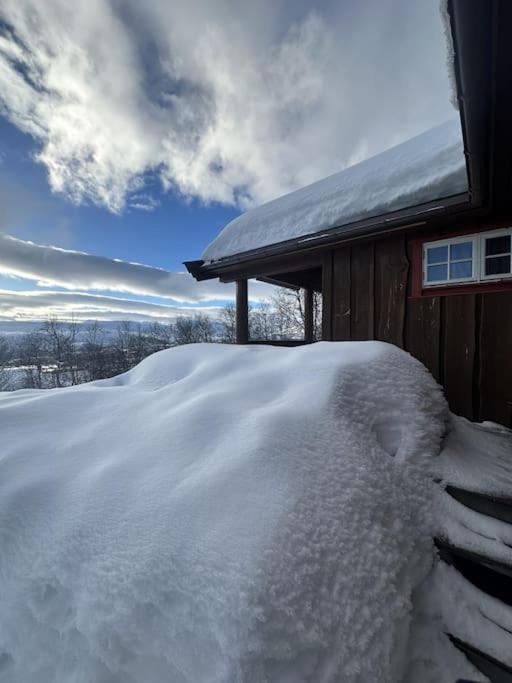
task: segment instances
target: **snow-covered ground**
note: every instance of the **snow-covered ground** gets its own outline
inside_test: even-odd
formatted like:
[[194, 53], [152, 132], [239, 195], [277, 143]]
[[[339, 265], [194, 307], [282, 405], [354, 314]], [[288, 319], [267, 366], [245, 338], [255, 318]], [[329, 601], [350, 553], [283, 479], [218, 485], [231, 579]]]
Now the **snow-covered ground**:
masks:
[[318, 234], [335, 227], [343, 226], [365, 218], [374, 217], [467, 191], [467, 178], [463, 142], [459, 117], [455, 118], [382, 153], [317, 182], [251, 210], [231, 221], [206, 249], [201, 257], [206, 261], [211, 261], [295, 238]]
[[[509, 609], [489, 598], [479, 603], [473, 587], [436, 559], [433, 536], [460, 537], [461, 520], [477, 534], [484, 523], [492, 552], [503, 554], [512, 534], [504, 525], [462, 513], [444, 501], [443, 482], [459, 481], [493, 491], [497, 482], [508, 491], [512, 476], [507, 456], [511, 433], [472, 425], [450, 415], [440, 389], [422, 365], [395, 347], [378, 342], [324, 343], [290, 349], [256, 346], [190, 345], [156, 353], [124, 376], [70, 388], [0, 394], [0, 681], [10, 683], [369, 683], [453, 683], [459, 676], [485, 681], [443, 634], [449, 631], [511, 663], [512, 639], [479, 636], [483, 612], [512, 630]], [[495, 451], [495, 471], [478, 476], [489, 445]], [[477, 440], [467, 430], [479, 430]]]

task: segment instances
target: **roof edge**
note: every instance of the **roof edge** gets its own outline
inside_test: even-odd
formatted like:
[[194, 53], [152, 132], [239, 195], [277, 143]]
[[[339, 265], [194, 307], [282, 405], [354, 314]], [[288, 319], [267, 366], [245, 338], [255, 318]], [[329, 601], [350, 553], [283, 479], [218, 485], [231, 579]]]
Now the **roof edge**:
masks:
[[334, 227], [319, 233], [313, 233], [222, 258], [208, 263], [203, 260], [187, 261], [183, 263], [196, 280], [204, 280], [219, 277], [224, 269], [256, 259], [293, 253], [328, 247], [341, 241], [368, 238], [372, 236], [410, 227], [418, 227], [426, 224], [431, 217], [474, 208], [469, 191], [459, 194], [389, 213]]

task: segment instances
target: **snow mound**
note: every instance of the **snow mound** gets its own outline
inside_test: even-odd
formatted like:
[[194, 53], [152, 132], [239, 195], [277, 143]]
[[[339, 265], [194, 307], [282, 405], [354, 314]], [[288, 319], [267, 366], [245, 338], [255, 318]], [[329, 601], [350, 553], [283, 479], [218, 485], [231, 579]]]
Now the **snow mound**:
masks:
[[202, 259], [208, 262], [296, 238], [343, 226], [366, 218], [384, 215], [388, 213], [466, 192], [468, 187], [460, 119], [456, 117], [449, 121], [371, 158], [317, 182], [251, 210], [231, 221], [203, 253]]
[[157, 353], [123, 376], [73, 388], [0, 394], [0, 680], [12, 683], [163, 683], [258, 683], [263, 681], [286, 683], [397, 683], [406, 671], [413, 591], [428, 573], [434, 557], [431, 470], [449, 416], [442, 393], [424, 367], [407, 354], [382, 342], [316, 344], [292, 349], [251, 346], [193, 345]]

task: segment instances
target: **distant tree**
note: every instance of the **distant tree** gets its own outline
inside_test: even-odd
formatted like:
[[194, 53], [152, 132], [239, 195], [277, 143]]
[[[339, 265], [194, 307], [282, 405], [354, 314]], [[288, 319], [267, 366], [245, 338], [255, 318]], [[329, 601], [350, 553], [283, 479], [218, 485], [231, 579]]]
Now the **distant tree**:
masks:
[[[305, 319], [304, 308], [304, 291], [281, 288], [277, 288], [268, 300], [249, 307], [249, 335], [252, 340], [267, 340], [302, 339], [304, 334]], [[220, 310], [220, 339], [226, 343], [236, 343], [236, 309], [234, 303], [229, 303]], [[314, 339], [321, 339], [321, 313], [322, 303], [321, 294], [315, 292], [313, 299], [314, 327]]]
[[220, 312], [220, 340], [225, 343], [236, 343], [236, 309], [234, 303], [230, 302], [223, 307]]
[[10, 376], [6, 368], [10, 361], [12, 356], [11, 347], [6, 337], [2, 336], [0, 338], [0, 391], [6, 391], [11, 388]]
[[118, 324], [114, 341], [112, 346], [111, 365], [110, 372], [114, 375], [123, 373], [129, 370], [132, 366], [130, 360], [130, 351], [131, 343], [130, 339], [132, 332], [132, 326], [130, 322], [126, 321], [123, 321]]
[[175, 345], [175, 332], [174, 327], [171, 323], [167, 324], [162, 324], [158, 322], [155, 322], [148, 326], [146, 331], [146, 335], [148, 351], [152, 353], [163, 350]]
[[271, 302], [263, 302], [256, 306], [251, 306], [249, 310], [249, 335], [251, 339], [258, 340], [266, 340], [279, 339], [279, 322], [275, 311]]
[[149, 349], [148, 338], [142, 325], [139, 322], [134, 328], [129, 336], [129, 341], [128, 352], [130, 367], [138, 364], [151, 352]]
[[60, 387], [70, 384], [74, 385], [78, 383], [79, 379], [77, 371], [77, 355], [76, 342], [77, 326], [73, 321], [67, 324], [59, 322], [56, 318], [51, 317], [43, 323], [42, 330], [47, 353], [53, 362], [51, 376], [56, 387]]
[[81, 360], [80, 364], [86, 381], [92, 381], [109, 376], [110, 369], [109, 366], [111, 365], [108, 352], [106, 346], [104, 331], [98, 321], [94, 321], [88, 325], [85, 330], [85, 337], [81, 349]]
[[174, 332], [177, 346], [196, 342], [195, 335], [195, 331], [193, 317], [178, 317], [174, 325]]
[[207, 315], [198, 313], [192, 317], [178, 317], [174, 325], [175, 344], [179, 345], [202, 342], [209, 342], [213, 341], [215, 334], [215, 329], [211, 319]]
[[212, 320], [207, 314], [199, 313], [194, 316], [195, 336], [198, 342], [204, 342], [208, 343], [214, 341], [215, 329]]
[[[201, 342], [223, 341], [229, 343], [235, 342], [236, 336], [235, 330], [236, 314], [235, 307], [231, 302], [220, 311], [219, 317], [215, 320], [203, 313], [180, 317], [173, 323], [135, 324], [127, 321], [119, 323], [114, 335], [107, 334], [99, 321], [80, 327], [72, 321], [67, 323], [51, 318], [44, 322], [39, 330], [28, 333], [18, 338], [14, 358], [12, 349], [4, 338], [0, 338], [0, 388], [6, 387], [8, 377], [13, 373], [5, 371], [6, 361], [23, 372], [23, 386], [33, 388], [59, 387], [112, 376], [126, 372], [148, 355], [171, 346]], [[252, 339], [273, 340], [292, 338], [302, 338], [304, 327], [303, 298], [301, 292], [281, 289], [266, 302], [250, 307], [249, 312], [250, 335]], [[321, 319], [321, 297], [315, 294], [315, 328], [318, 339]]]
[[[280, 288], [271, 297], [270, 302], [276, 314], [276, 323], [279, 331], [278, 333], [280, 338], [302, 339], [304, 332], [305, 319], [304, 304], [304, 291]], [[321, 294], [315, 292], [313, 299], [314, 337], [317, 340], [321, 338], [321, 315], [322, 301]]]
[[313, 297], [313, 313], [314, 317], [313, 322], [313, 328], [314, 338], [316, 342], [322, 340], [322, 309], [323, 305], [322, 294], [321, 292], [314, 292]]
[[28, 388], [43, 388], [43, 366], [48, 360], [46, 353], [44, 336], [41, 331], [32, 331], [21, 336], [18, 349], [19, 362], [23, 370], [24, 376], [24, 385]]

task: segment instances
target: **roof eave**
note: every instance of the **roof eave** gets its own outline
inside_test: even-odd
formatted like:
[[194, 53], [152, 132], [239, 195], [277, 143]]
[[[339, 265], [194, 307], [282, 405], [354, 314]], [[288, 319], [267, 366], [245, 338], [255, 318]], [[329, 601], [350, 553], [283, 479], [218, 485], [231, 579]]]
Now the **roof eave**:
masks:
[[431, 217], [471, 209], [470, 194], [465, 192], [450, 197], [378, 216], [335, 227], [324, 231], [301, 236], [293, 239], [225, 257], [208, 263], [202, 260], [190, 261], [183, 263], [196, 280], [204, 280], [222, 276], [224, 270], [240, 264], [268, 257], [328, 248], [330, 246], [346, 240], [367, 239], [375, 235], [426, 225]]

